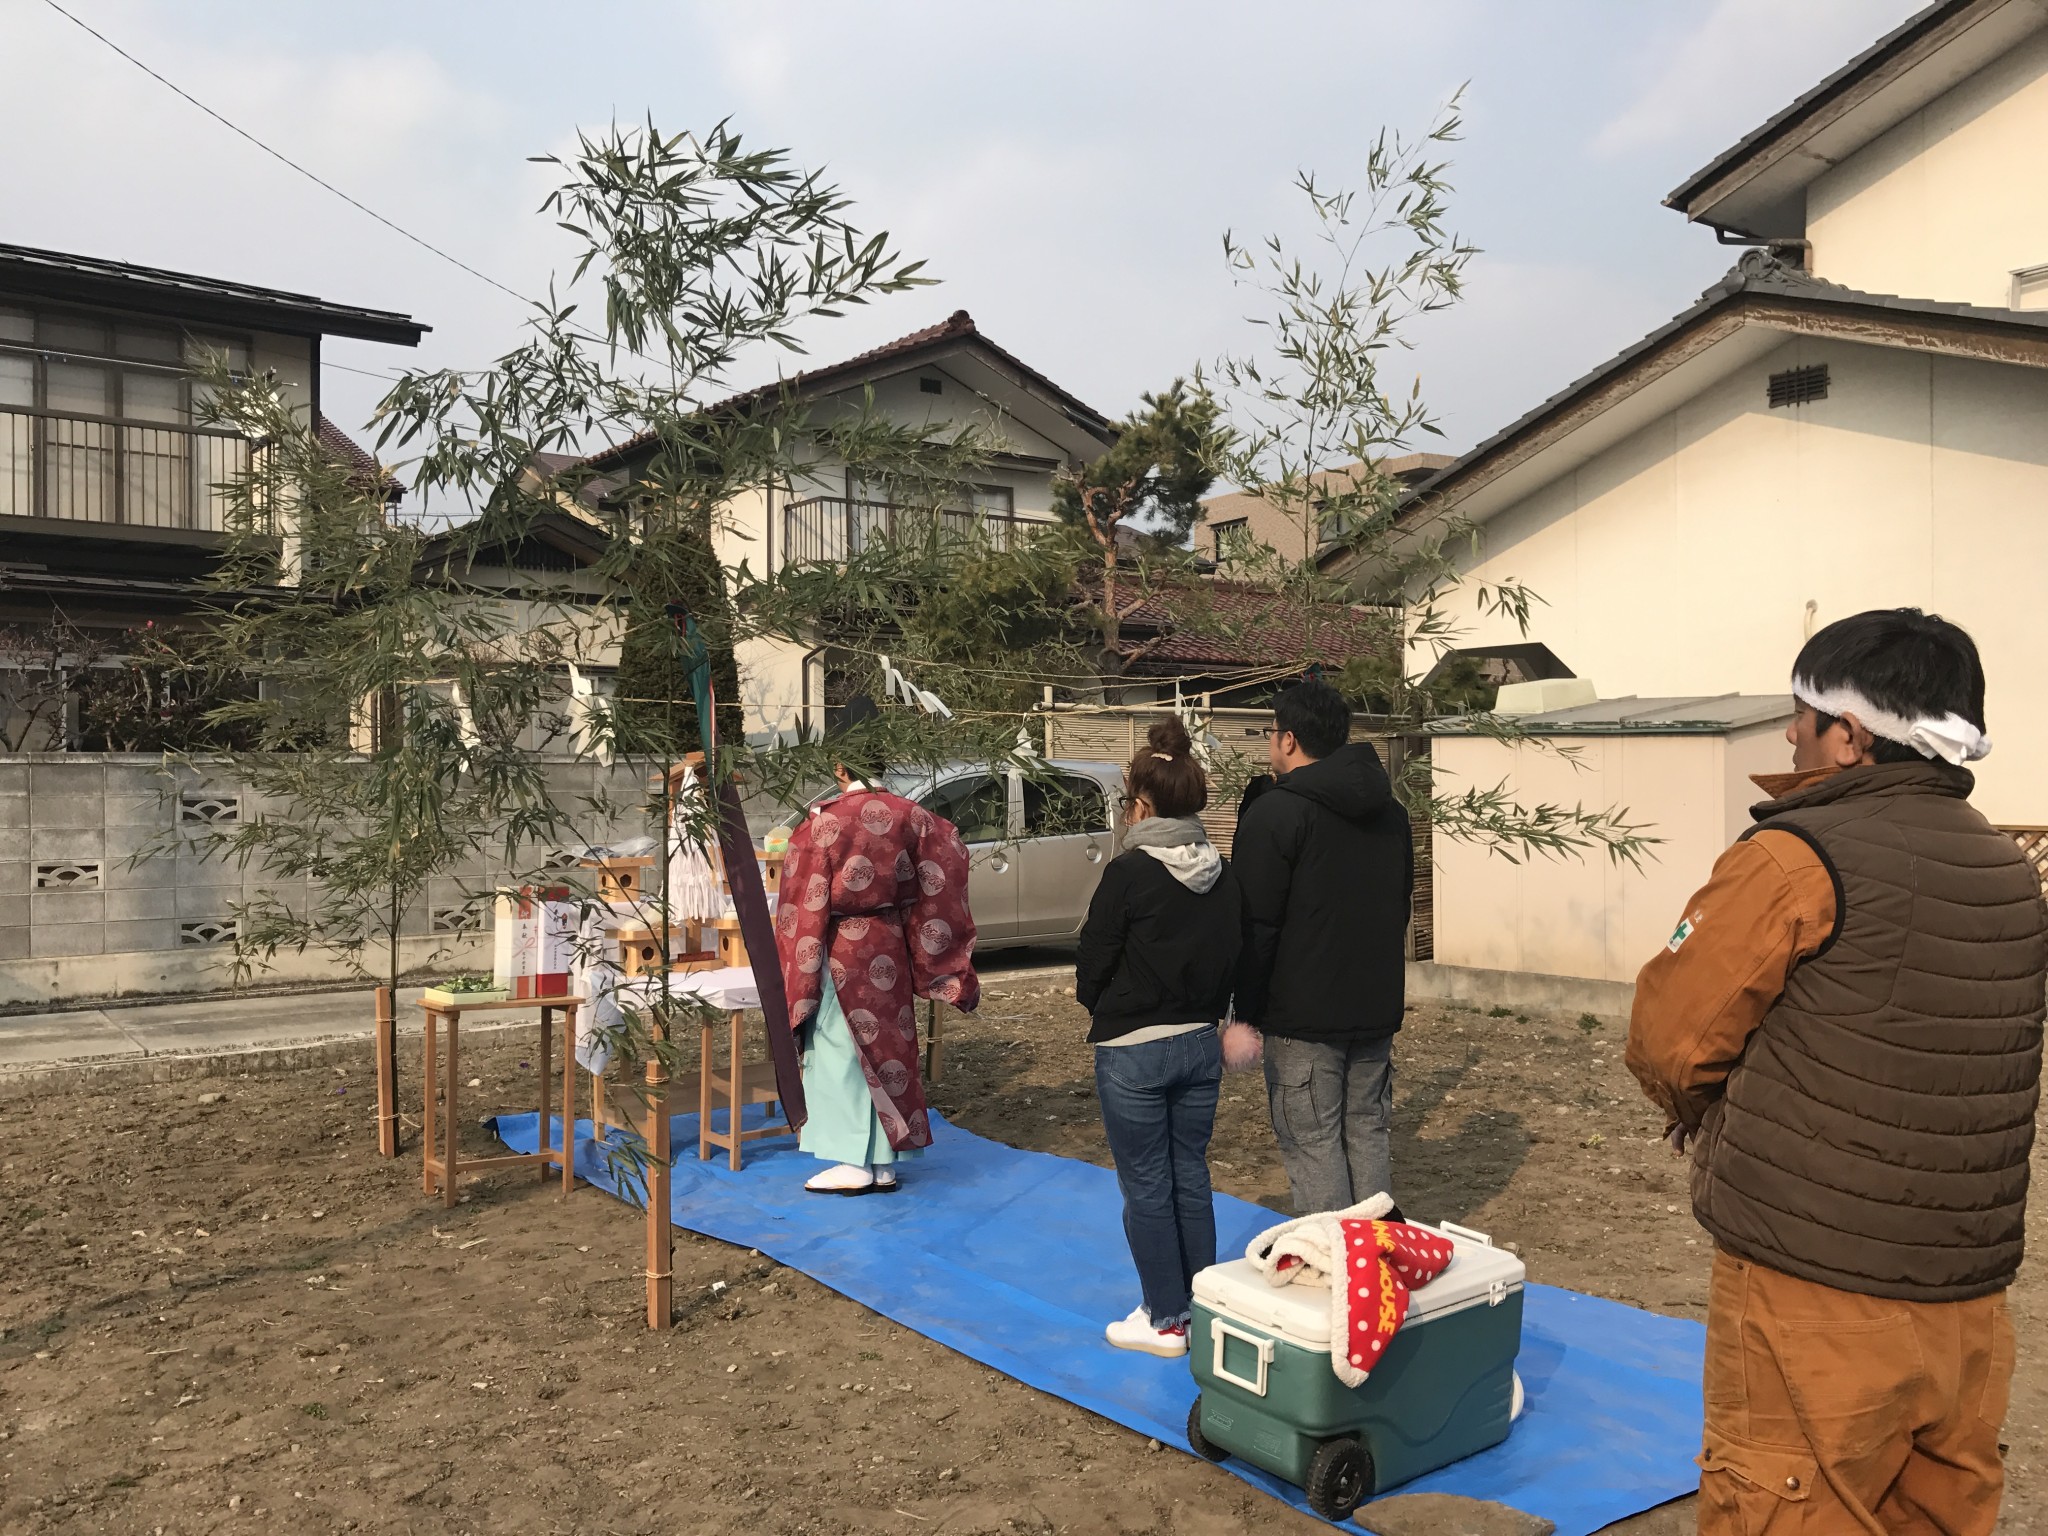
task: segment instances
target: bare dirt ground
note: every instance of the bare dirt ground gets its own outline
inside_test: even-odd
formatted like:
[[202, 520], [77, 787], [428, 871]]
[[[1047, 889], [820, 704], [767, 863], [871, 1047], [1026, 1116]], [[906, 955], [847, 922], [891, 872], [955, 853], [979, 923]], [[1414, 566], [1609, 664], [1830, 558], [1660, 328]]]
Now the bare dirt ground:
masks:
[[[0, 1103], [0, 1532], [784, 1533], [1309, 1532], [1321, 1528], [1223, 1473], [990, 1372], [749, 1251], [678, 1233], [678, 1327], [663, 1337], [642, 1329], [638, 1216], [594, 1192], [561, 1204], [529, 1175], [485, 1177], [452, 1213], [422, 1198], [416, 1153], [391, 1164], [373, 1156], [367, 1067], [65, 1094]], [[1519, 1248], [1534, 1278], [1689, 1317], [1702, 1315], [1709, 1251], [1686, 1212], [1683, 1178], [1621, 1064], [1618, 1023], [1424, 1009], [1414, 1010], [1398, 1047], [1396, 1182], [1409, 1213], [1470, 1223]], [[992, 986], [978, 1021], [954, 1020], [936, 1105], [963, 1125], [1014, 1144], [1106, 1163], [1081, 1015], [1060, 986], [1018, 979]], [[2048, 1528], [2044, 1287], [2033, 1264], [2012, 1296], [2023, 1349], [2011, 1414], [2006, 1531]], [[1228, 1080], [1212, 1161], [1220, 1188], [1278, 1206], [1285, 1190], [1257, 1078]], [[532, 1104], [531, 1032], [465, 1038], [466, 1117]], [[1616, 1527], [1637, 1536], [1691, 1530], [1689, 1500]], [[465, 1144], [482, 1154], [496, 1146], [472, 1124]]]

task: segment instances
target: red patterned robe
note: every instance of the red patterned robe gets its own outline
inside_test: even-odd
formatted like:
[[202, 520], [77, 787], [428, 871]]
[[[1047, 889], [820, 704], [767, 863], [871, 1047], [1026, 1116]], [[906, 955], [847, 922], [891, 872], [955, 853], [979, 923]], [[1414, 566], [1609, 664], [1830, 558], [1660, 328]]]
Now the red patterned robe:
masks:
[[921, 1074], [914, 998], [937, 999], [969, 1012], [979, 1004], [979, 984], [972, 960], [976, 932], [967, 900], [969, 865], [965, 848], [952, 823], [892, 793], [857, 788], [818, 808], [790, 838], [778, 900], [777, 939], [792, 1027], [801, 1027], [818, 1014], [827, 969], [856, 1044], [879, 1120], [893, 1150], [928, 1147], [932, 1140]]

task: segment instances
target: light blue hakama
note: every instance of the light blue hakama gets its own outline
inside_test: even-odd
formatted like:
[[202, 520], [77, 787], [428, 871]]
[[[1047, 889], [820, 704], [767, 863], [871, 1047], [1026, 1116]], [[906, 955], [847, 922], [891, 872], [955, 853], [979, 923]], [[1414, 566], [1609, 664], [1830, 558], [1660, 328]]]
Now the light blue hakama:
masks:
[[819, 1010], [802, 1034], [802, 1076], [808, 1119], [799, 1136], [799, 1148], [827, 1162], [871, 1167], [891, 1165], [899, 1159], [920, 1157], [923, 1149], [893, 1150], [879, 1120], [857, 1047], [828, 973], [824, 978]]

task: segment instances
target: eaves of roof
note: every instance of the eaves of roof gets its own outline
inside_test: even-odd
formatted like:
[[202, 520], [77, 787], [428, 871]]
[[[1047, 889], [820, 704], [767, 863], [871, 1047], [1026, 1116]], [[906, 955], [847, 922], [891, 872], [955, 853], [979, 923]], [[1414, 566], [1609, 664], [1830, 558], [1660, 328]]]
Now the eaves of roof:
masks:
[[[979, 347], [1049, 398], [1073, 423], [1109, 445], [1116, 433], [1107, 418], [981, 333], [967, 310], [956, 310], [948, 319], [839, 362], [736, 394], [708, 408], [711, 413], [738, 411], [788, 393], [793, 396], [813, 395], [862, 381], [887, 365], [893, 371], [929, 353], [967, 343]], [[653, 433], [644, 433], [587, 457], [583, 462], [588, 468], [605, 469], [624, 464], [635, 452], [654, 441]]]
[[[1403, 502], [1397, 520], [1412, 524], [1509, 453], [1525, 446], [1609, 387], [1626, 393], [1632, 370], [1645, 369], [1670, 350], [1697, 341], [1712, 342], [1730, 326], [1762, 321], [1791, 330], [1837, 335], [1867, 343], [1961, 352], [2022, 365], [2048, 367], [2048, 311], [2018, 311], [1866, 293], [1814, 278], [1761, 251], [1750, 251], [1691, 307], [1460, 456], [1413, 491]], [[1325, 565], [1342, 565], [1347, 551], [1339, 545], [1322, 556]]]
[[404, 314], [336, 304], [312, 296], [92, 257], [0, 243], [0, 293], [113, 308], [178, 320], [308, 336], [329, 335], [415, 346], [430, 327]]
[[[1664, 205], [1694, 218], [1707, 218], [1725, 193], [1735, 189], [1873, 98], [2009, 4], [2031, 5], [2031, 0], [1940, 0], [1922, 9], [1764, 122], [1692, 175], [1665, 197]], [[1841, 145], [1813, 157], [1812, 171], [1840, 159]], [[1908, 107], [1881, 115], [1870, 127], [1880, 133]], [[1784, 238], [1786, 231], [1742, 228], [1750, 236]], [[1995, 56], [1999, 43], [1995, 39], [1976, 43], [1977, 52]], [[1769, 47], [1769, 37], [1757, 37], [1754, 46]]]

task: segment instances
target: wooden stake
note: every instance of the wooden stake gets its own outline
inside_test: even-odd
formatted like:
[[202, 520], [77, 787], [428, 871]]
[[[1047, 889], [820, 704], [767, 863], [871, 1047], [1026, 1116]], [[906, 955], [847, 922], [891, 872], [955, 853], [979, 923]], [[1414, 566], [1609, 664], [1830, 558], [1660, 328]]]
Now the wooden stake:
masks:
[[[671, 1172], [671, 1147], [667, 1094], [667, 1075], [657, 1055], [648, 1060], [645, 1067], [648, 1103], [646, 1193], [647, 1281], [648, 1326], [652, 1329], [667, 1329], [671, 1324], [673, 1309], [673, 1262], [670, 1214]], [[656, 1022], [655, 1034], [658, 1041], [666, 1041], [666, 1023]]]
[[438, 1084], [437, 1061], [437, 1014], [430, 1008], [423, 1013], [423, 1193], [432, 1194], [434, 1190], [434, 1168], [437, 1153], [436, 1098]]
[[398, 1154], [398, 1112], [396, 1102], [396, 1051], [394, 998], [390, 987], [378, 987], [375, 993], [375, 1025], [373, 1036], [377, 1098], [378, 1150], [381, 1157], [392, 1158]]

